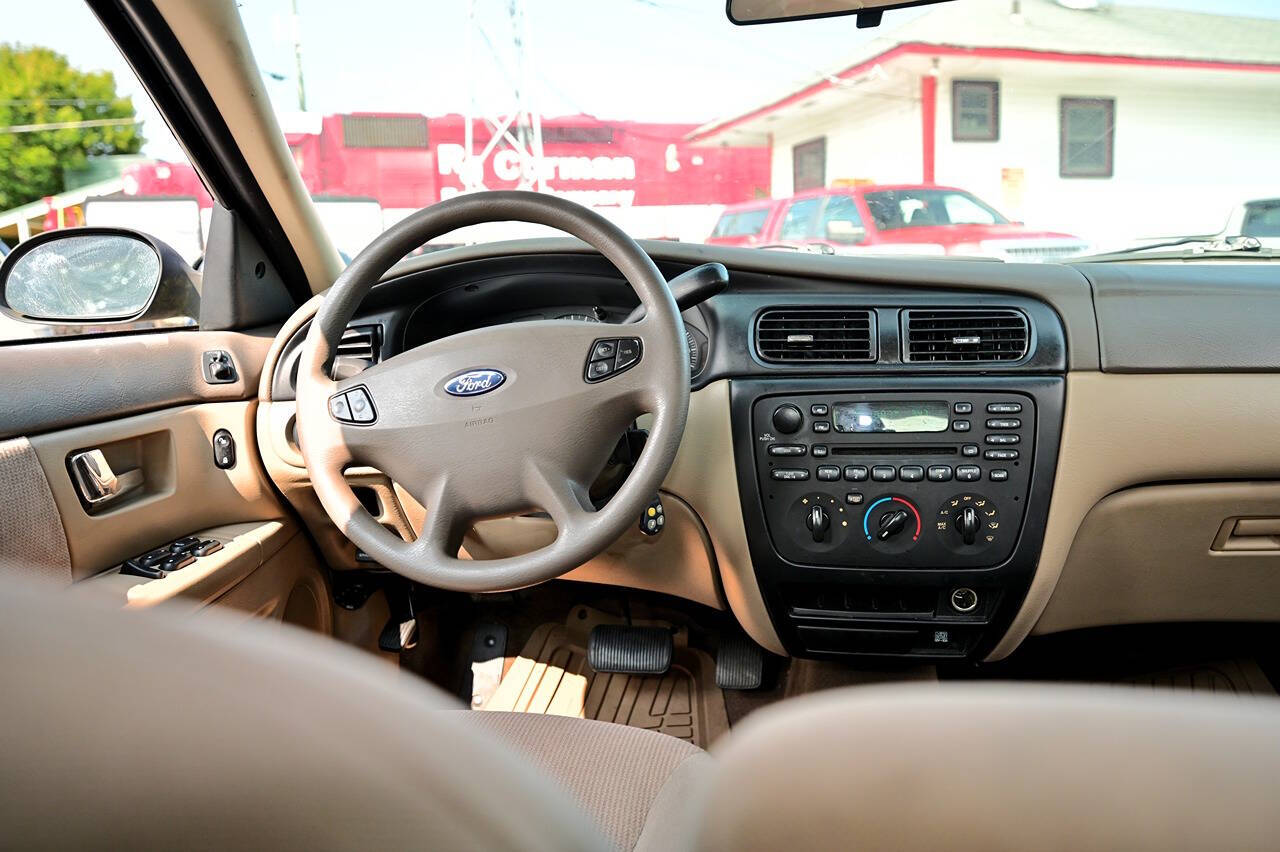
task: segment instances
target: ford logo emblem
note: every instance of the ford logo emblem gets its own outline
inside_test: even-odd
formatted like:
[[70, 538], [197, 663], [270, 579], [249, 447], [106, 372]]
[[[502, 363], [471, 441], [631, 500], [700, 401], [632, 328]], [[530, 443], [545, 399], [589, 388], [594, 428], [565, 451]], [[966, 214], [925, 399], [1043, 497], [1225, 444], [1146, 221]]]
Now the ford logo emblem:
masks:
[[444, 386], [444, 390], [451, 395], [465, 397], [479, 395], [495, 390], [505, 382], [506, 376], [503, 372], [492, 369], [475, 369], [458, 375], [450, 379]]

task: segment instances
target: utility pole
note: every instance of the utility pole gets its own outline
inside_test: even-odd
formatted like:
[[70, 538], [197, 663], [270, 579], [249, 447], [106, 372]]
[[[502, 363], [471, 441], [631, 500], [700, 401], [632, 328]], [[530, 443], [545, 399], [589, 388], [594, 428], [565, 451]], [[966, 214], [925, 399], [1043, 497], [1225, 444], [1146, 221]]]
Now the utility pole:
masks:
[[306, 112], [306, 100], [302, 60], [301, 30], [298, 6], [298, 0], [292, 0], [292, 29], [296, 68], [298, 106], [301, 112]]

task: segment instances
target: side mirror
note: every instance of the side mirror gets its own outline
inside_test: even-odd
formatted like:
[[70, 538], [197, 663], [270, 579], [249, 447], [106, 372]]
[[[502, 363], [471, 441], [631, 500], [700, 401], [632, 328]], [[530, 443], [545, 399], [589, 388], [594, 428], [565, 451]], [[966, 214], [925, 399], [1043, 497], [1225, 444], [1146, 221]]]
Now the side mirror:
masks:
[[[37, 337], [73, 333], [96, 333], [141, 328], [196, 326], [199, 313], [199, 276], [172, 248], [141, 233], [124, 229], [90, 227], [51, 231], [40, 234], [14, 248], [0, 265], [0, 309], [10, 327], [15, 320], [26, 329], [19, 337]], [[76, 326], [71, 333], [65, 326]]]
[[738, 25], [770, 23], [847, 15], [857, 15], [856, 26], [860, 28], [875, 27], [880, 25], [884, 10], [888, 10], [950, 1], [946, 0], [727, 0], [726, 13], [731, 22]]
[[843, 244], [855, 244], [864, 240], [866, 236], [866, 229], [858, 223], [848, 220], [833, 219], [826, 222], [826, 236], [830, 241]]

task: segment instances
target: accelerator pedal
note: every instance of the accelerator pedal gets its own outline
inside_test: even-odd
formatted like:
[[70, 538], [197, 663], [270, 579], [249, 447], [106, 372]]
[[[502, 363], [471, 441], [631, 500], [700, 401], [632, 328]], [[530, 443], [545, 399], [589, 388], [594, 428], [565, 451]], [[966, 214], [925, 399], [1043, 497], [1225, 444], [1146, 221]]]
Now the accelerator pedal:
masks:
[[716, 683], [721, 690], [752, 690], [759, 689], [763, 683], [765, 659], [763, 650], [745, 635], [736, 634], [721, 637], [716, 662]]
[[640, 675], [664, 675], [670, 668], [673, 655], [673, 643], [670, 631], [660, 627], [631, 627], [620, 625], [598, 625], [590, 631], [587, 644], [588, 663], [595, 672]]

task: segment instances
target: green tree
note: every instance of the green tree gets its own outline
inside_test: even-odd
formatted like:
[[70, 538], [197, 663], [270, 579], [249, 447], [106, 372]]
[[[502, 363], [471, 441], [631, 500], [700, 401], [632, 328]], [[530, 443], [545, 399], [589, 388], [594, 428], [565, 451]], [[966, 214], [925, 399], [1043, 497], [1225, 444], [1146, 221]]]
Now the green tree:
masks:
[[[139, 124], [128, 121], [136, 115], [130, 98], [117, 96], [114, 74], [106, 71], [83, 72], [72, 67], [67, 58], [47, 48], [0, 44], [0, 211], [63, 191], [65, 170], [83, 167], [89, 156], [136, 153], [144, 142]], [[13, 130], [28, 125], [69, 125], [55, 129]]]

